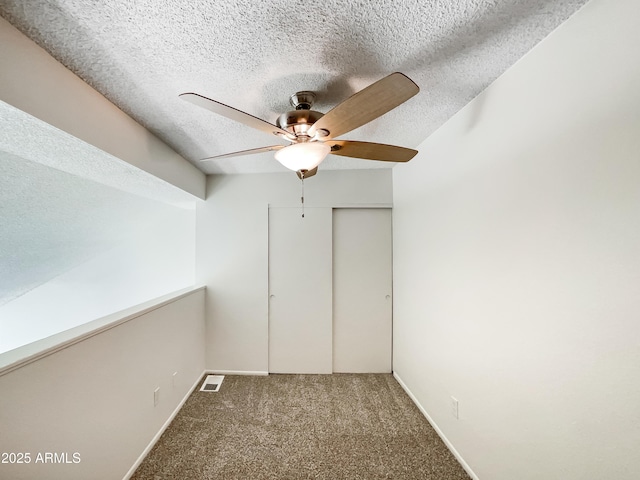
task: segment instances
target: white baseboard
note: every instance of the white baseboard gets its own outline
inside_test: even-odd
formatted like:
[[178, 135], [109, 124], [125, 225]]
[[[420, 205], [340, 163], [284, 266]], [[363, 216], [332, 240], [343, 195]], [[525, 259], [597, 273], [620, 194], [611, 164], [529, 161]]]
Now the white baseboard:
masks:
[[269, 371], [246, 371], [224, 370], [208, 370], [205, 372], [209, 374], [230, 375], [242, 375], [261, 376], [265, 376], [269, 375]]
[[204, 370], [201, 375], [199, 375], [195, 382], [174, 410], [167, 420], [162, 426], [158, 432], [153, 438], [124, 477], [123, 480], [129, 480], [154, 446], [180, 410], [189, 397], [200, 384], [204, 375], [208, 372]]
[[394, 377], [428, 421], [433, 428], [443, 441], [447, 447], [470, 477], [474, 480], [479, 480], [479, 478], [472, 470], [462, 457], [433, 420], [410, 390], [396, 372], [392, 372]]

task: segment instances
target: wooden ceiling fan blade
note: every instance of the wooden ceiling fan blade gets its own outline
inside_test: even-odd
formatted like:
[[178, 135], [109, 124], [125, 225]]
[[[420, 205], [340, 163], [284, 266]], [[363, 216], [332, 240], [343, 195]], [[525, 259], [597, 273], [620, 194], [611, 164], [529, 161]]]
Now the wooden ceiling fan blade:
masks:
[[215, 113], [253, 128], [260, 130], [266, 133], [288, 138], [292, 138], [290, 133], [268, 122], [244, 112], [211, 99], [195, 93], [184, 93], [179, 95], [180, 98], [193, 104], [209, 110]]
[[331, 154], [370, 160], [397, 162], [406, 162], [412, 159], [419, 151], [413, 149], [391, 145], [368, 142], [341, 140], [333, 140], [325, 142], [331, 147]]
[[198, 161], [202, 162], [238, 156], [242, 156], [260, 153], [271, 151], [279, 150], [285, 147], [284, 145], [276, 145], [272, 146], [262, 147], [251, 149], [225, 154], [209, 157], [204, 158]]
[[403, 73], [395, 72], [369, 86], [353, 95], [329, 111], [312, 126], [309, 131], [310, 137], [320, 130], [325, 130], [330, 133], [323, 139], [332, 139], [357, 128], [381, 116], [404, 102], [419, 92], [419, 87]]

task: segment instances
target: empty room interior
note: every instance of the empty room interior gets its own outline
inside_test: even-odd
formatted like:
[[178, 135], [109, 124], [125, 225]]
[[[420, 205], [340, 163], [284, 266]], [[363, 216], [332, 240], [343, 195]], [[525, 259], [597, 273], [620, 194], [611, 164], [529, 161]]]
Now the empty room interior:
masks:
[[[429, 430], [462, 476], [478, 480], [630, 480], [640, 478], [640, 33], [638, 0], [526, 0], [265, 2], [199, 0], [195, 2], [0, 0], [0, 479], [226, 478], [205, 469], [136, 477], [150, 454], [163, 458], [161, 444], [185, 410], [197, 404], [227, 412], [210, 429], [236, 429], [228, 395], [245, 382], [279, 382], [280, 396], [302, 391], [299, 382], [346, 387], [346, 398], [366, 378], [385, 389], [362, 400], [373, 406], [390, 388], [403, 396], [396, 406], [414, 410], [417, 420], [389, 426], [388, 455], [404, 463], [416, 425]], [[404, 476], [357, 469], [336, 473], [327, 466], [292, 465], [280, 478], [451, 478], [425, 465], [414, 471], [408, 458]], [[207, 375], [225, 376], [217, 392], [199, 391]], [[271, 415], [253, 385], [250, 398], [258, 417]], [[244, 458], [249, 473], [260, 459], [254, 450]], [[300, 434], [317, 442], [323, 425]], [[285, 418], [297, 402], [289, 400], [278, 407]], [[208, 451], [221, 463], [231, 448]], [[243, 478], [278, 478], [259, 469]], [[358, 437], [358, 448], [367, 451], [367, 438]], [[260, 445], [260, 434], [244, 442]]]

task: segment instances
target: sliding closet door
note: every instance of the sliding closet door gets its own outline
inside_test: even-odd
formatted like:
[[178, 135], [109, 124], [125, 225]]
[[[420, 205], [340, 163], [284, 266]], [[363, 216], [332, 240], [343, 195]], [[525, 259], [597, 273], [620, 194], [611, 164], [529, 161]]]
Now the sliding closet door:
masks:
[[391, 373], [392, 321], [392, 252], [391, 209], [359, 209], [334, 209], [333, 226], [333, 372], [370, 373]]
[[305, 208], [305, 217], [301, 218], [301, 208], [269, 208], [269, 372], [274, 373], [332, 373], [332, 367], [332, 233], [332, 208]]

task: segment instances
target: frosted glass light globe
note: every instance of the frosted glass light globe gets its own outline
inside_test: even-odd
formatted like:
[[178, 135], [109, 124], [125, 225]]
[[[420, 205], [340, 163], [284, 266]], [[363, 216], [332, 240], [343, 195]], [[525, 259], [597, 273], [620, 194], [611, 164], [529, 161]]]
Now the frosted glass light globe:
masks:
[[275, 154], [275, 158], [285, 167], [296, 172], [302, 170], [311, 170], [320, 164], [329, 153], [331, 149], [329, 145], [321, 142], [306, 142], [291, 145], [279, 150]]

